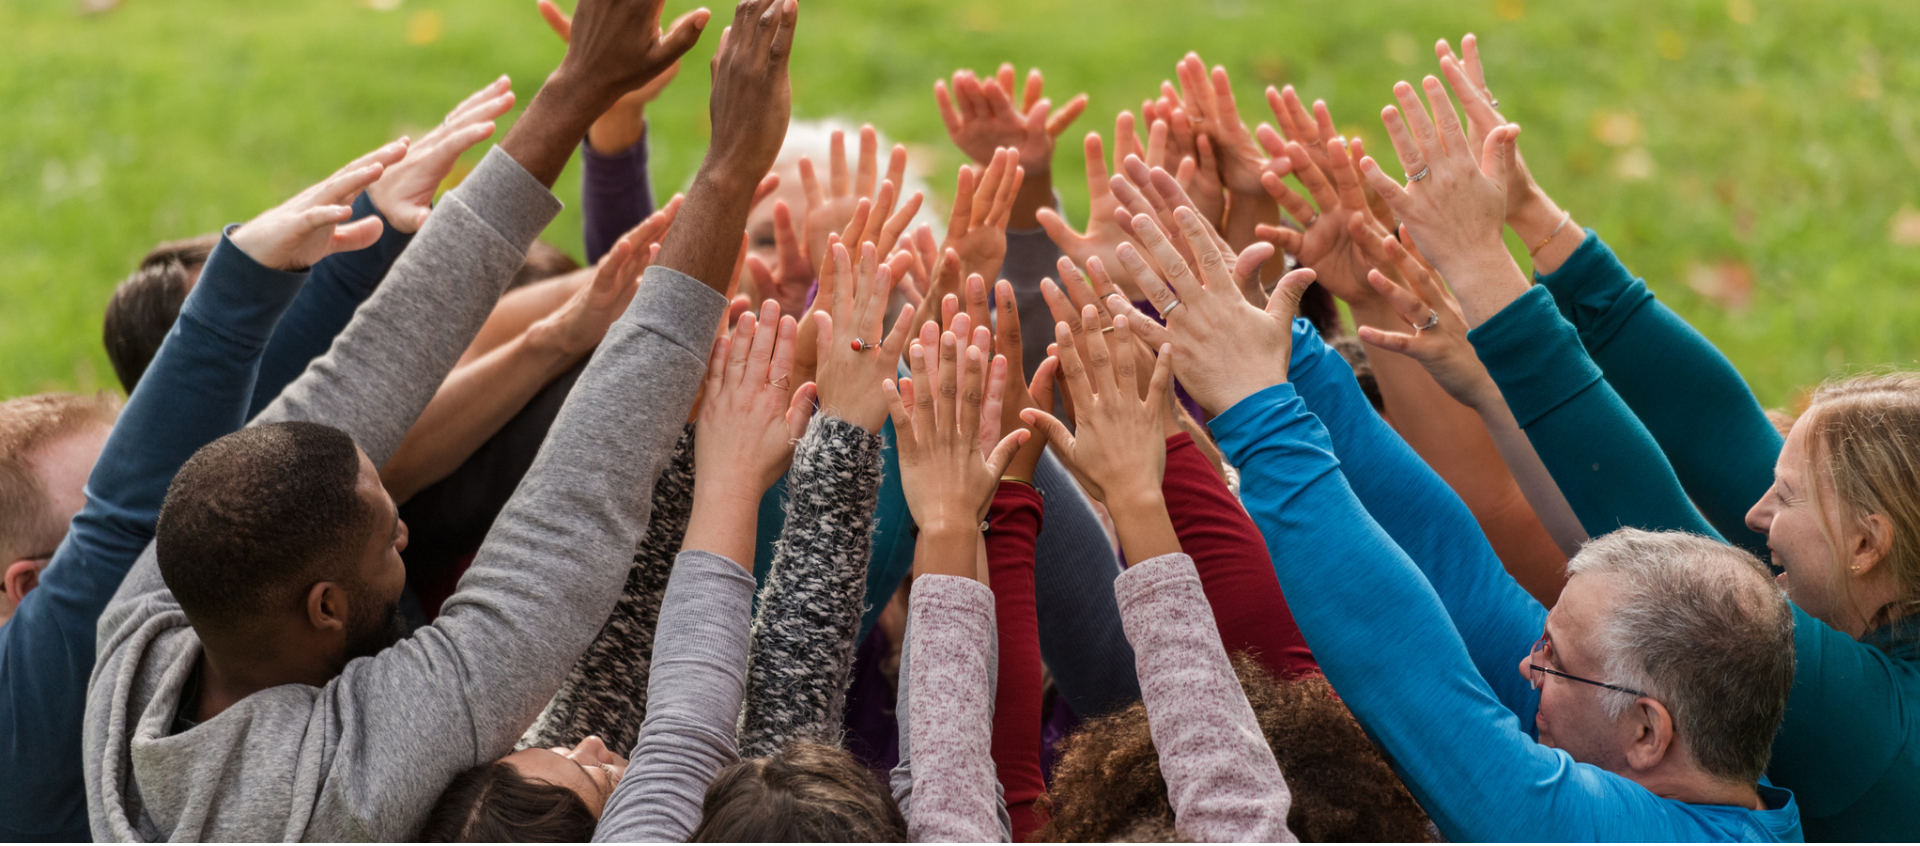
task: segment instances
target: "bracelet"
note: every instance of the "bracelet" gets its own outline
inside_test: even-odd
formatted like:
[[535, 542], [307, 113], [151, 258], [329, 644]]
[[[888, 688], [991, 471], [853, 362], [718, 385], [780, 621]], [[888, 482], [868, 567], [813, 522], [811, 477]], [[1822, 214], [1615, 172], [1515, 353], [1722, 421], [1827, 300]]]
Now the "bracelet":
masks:
[[1031, 480], [1011, 475], [1005, 475], [999, 478], [999, 482], [1012, 482], [1024, 485], [1030, 488], [1038, 489]]
[[1569, 211], [1564, 213], [1563, 218], [1550, 233], [1537, 244], [1532, 247], [1529, 251], [1530, 256], [1535, 254], [1553, 240], [1559, 233], [1567, 225], [1571, 218], [1571, 212]]

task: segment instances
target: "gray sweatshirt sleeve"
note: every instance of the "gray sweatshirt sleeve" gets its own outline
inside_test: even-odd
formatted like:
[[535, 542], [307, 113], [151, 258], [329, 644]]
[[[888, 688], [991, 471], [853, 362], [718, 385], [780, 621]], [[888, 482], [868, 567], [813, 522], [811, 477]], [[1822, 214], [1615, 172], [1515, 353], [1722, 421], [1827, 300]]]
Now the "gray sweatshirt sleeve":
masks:
[[824, 412], [815, 416], [795, 452], [788, 484], [790, 503], [752, 628], [747, 694], [740, 735], [741, 755], [750, 758], [774, 754], [796, 739], [838, 746], [843, 732], [843, 715], [866, 591], [867, 571], [880, 483], [882, 437]]
[[1220, 640], [1214, 618], [1191, 558], [1178, 553], [1145, 560], [1123, 573], [1114, 584], [1126, 633], [1134, 645], [1144, 704], [1179, 833], [1198, 842], [1297, 842], [1287, 825], [1291, 794]]
[[[510, 156], [495, 146], [460, 186], [445, 195], [370, 299], [360, 307], [325, 355], [311, 363], [253, 422], [308, 421], [334, 426], [348, 432], [378, 467], [389, 458], [494, 307], [534, 239], [561, 209], [559, 201]], [[164, 589], [151, 543], [117, 593], [115, 604]], [[110, 612], [101, 619], [103, 634], [126, 615]]]
[[650, 707], [624, 777], [609, 799], [595, 833], [594, 842], [683, 842], [698, 828], [705, 792], [718, 771], [736, 761], [735, 727], [745, 687], [749, 619], [756, 581], [745, 568], [723, 557], [700, 551], [680, 553], [663, 601], [649, 692]]
[[998, 668], [992, 591], [972, 578], [929, 576], [916, 580], [908, 611], [921, 647], [902, 659], [912, 661], [905, 732], [911, 736], [917, 767], [913, 775], [911, 814], [907, 816], [909, 836], [916, 842], [998, 842], [1005, 839], [998, 818], [997, 778], [991, 753], [994, 686]]
[[693, 485], [693, 425], [688, 424], [666, 469], [654, 486], [650, 521], [628, 572], [625, 588], [606, 624], [574, 665], [565, 681], [518, 743], [517, 749], [576, 745], [588, 735], [598, 735], [609, 749], [628, 750], [635, 745], [646, 710], [651, 658], [664, 593], [689, 520]]

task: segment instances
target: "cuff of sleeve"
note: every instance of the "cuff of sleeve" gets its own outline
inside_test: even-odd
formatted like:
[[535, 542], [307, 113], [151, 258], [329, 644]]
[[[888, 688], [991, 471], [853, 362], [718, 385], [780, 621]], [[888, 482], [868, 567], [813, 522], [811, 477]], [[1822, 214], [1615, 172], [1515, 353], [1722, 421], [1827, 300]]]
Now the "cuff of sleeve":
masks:
[[994, 496], [991, 502], [987, 519], [991, 530], [1000, 526], [1003, 520], [1016, 511], [1031, 510], [1036, 517], [1044, 510], [1044, 502], [1039, 490], [1030, 484], [1004, 480], [999, 482]]
[[644, 271], [639, 289], [622, 320], [657, 334], [685, 348], [704, 361], [711, 351], [714, 333], [728, 305], [728, 299], [691, 276], [660, 265], [653, 265]]
[[[995, 601], [992, 590], [975, 579], [949, 575], [928, 575], [914, 580], [912, 593], [909, 601], [911, 616], [924, 616], [928, 613], [945, 612], [979, 616], [991, 624]], [[914, 628], [925, 630], [920, 625]]]
[[1536, 275], [1536, 279], [1552, 296], [1559, 311], [1578, 331], [1583, 343], [1596, 350], [1604, 346], [1639, 309], [1654, 299], [1652, 292], [1622, 264], [1612, 250], [1589, 228], [1586, 238], [1562, 266], [1550, 274]]
[[1236, 467], [1241, 463], [1235, 456], [1236, 447], [1243, 447], [1251, 440], [1266, 433], [1259, 419], [1289, 402], [1299, 403], [1297, 392], [1291, 381], [1268, 387], [1240, 401], [1209, 421], [1209, 428], [1217, 443]]
[[755, 589], [756, 583], [751, 573], [744, 567], [725, 556], [701, 550], [683, 550], [674, 564], [676, 571], [685, 571], [686, 576], [703, 581], [712, 581], [730, 588], [744, 590], [749, 599]]
[[1500, 389], [1523, 430], [1602, 379], [1602, 374], [1582, 346], [1575, 330], [1554, 307], [1552, 297], [1544, 288], [1536, 286], [1467, 334], [1470, 342]]
[[635, 166], [645, 164], [647, 148], [647, 129], [643, 128], [640, 138], [631, 146], [620, 152], [612, 154], [603, 154], [594, 149], [586, 136], [582, 137], [579, 147], [583, 165], [590, 162], [595, 165], [603, 165], [608, 167]]
[[868, 432], [862, 427], [847, 421], [829, 412], [823, 411], [814, 415], [796, 451], [834, 460], [834, 465], [870, 468], [877, 475], [885, 442], [881, 434]]
[[1201, 584], [1192, 558], [1184, 553], [1172, 553], [1141, 561], [1123, 572], [1116, 578], [1115, 589], [1118, 605], [1123, 609], [1146, 599], [1155, 593], [1169, 588], [1182, 589], [1189, 587], [1198, 589]]
[[1563, 264], [1553, 272], [1545, 274], [1535, 273], [1534, 278], [1537, 283], [1547, 287], [1557, 301], [1563, 302], [1570, 301], [1578, 295], [1580, 288], [1594, 276], [1595, 272], [1612, 254], [1591, 228], [1584, 230], [1586, 234], [1582, 242]]
[[180, 317], [194, 320], [221, 334], [253, 346], [264, 346], [272, 334], [276, 323], [309, 277], [309, 272], [280, 271], [260, 264], [230, 241], [229, 235], [238, 228], [237, 224], [228, 226], [211, 254], [197, 282], [182, 306]]
[[564, 206], [552, 193], [500, 147], [494, 146], [477, 167], [448, 197], [456, 198], [518, 249], [524, 251]]
[[413, 234], [400, 232], [379, 210], [367, 192], [363, 192], [352, 202], [353, 218], [357, 220], [369, 216], [379, 218], [382, 223], [382, 232], [375, 244], [369, 248], [384, 256], [397, 257], [412, 240]]

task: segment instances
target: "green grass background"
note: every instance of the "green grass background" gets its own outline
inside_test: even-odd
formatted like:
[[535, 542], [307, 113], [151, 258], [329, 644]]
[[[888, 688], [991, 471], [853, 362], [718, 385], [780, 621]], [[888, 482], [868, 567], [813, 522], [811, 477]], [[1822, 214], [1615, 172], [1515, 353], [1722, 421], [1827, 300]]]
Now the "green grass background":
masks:
[[[1055, 161], [1071, 218], [1085, 215], [1078, 137], [1091, 128], [1109, 135], [1113, 113], [1150, 95], [1186, 49], [1229, 67], [1243, 105], [1259, 106], [1262, 86], [1289, 82], [1330, 103], [1343, 130], [1366, 136], [1375, 155], [1392, 156], [1377, 117], [1394, 81], [1433, 72], [1432, 41], [1477, 31], [1505, 114], [1526, 127], [1521, 146], [1540, 181], [1740, 367], [1766, 404], [1791, 404], [1797, 392], [1835, 371], [1891, 362], [1910, 364], [1920, 348], [1920, 299], [1907, 295], [1920, 264], [1915, 172], [1920, 169], [1919, 6], [1899, 0], [1813, 3], [1754, 0], [1568, 2], [1489, 1], [1195, 0], [1130, 3], [1041, 0], [803, 0], [793, 68], [796, 116], [867, 120], [915, 148], [938, 190], [949, 189], [959, 155], [946, 143], [930, 92], [931, 81], [961, 65], [987, 70], [1004, 60], [1043, 67], [1056, 101], [1085, 90], [1093, 101]], [[129, 0], [109, 15], [76, 15], [77, 0], [11, 0], [0, 8], [0, 395], [115, 386], [98, 339], [102, 309], [115, 283], [155, 241], [191, 235], [251, 216], [387, 139], [432, 126], [454, 102], [498, 73], [510, 73], [524, 105], [563, 52], [528, 0]], [[671, 191], [696, 167], [707, 137], [705, 68], [717, 29], [652, 111], [656, 185]], [[577, 170], [557, 190], [570, 206], [545, 237], [578, 255]], [[1750, 279], [1751, 302], [1727, 307], [1688, 282]]]

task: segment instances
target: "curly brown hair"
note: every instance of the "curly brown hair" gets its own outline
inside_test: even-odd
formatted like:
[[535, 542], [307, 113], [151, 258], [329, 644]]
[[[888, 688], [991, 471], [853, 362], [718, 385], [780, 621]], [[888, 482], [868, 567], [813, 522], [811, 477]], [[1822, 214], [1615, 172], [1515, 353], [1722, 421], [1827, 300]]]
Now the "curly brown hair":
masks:
[[[1293, 796], [1287, 825], [1302, 842], [1426, 842], [1434, 839], [1428, 818], [1324, 678], [1317, 675], [1280, 683], [1245, 654], [1235, 657], [1235, 669]], [[1035, 838], [1047, 842], [1102, 842], [1136, 838], [1150, 830], [1173, 834], [1176, 824], [1143, 704], [1135, 703], [1126, 709], [1086, 722], [1060, 745], [1051, 791], [1041, 800], [1051, 817]]]

